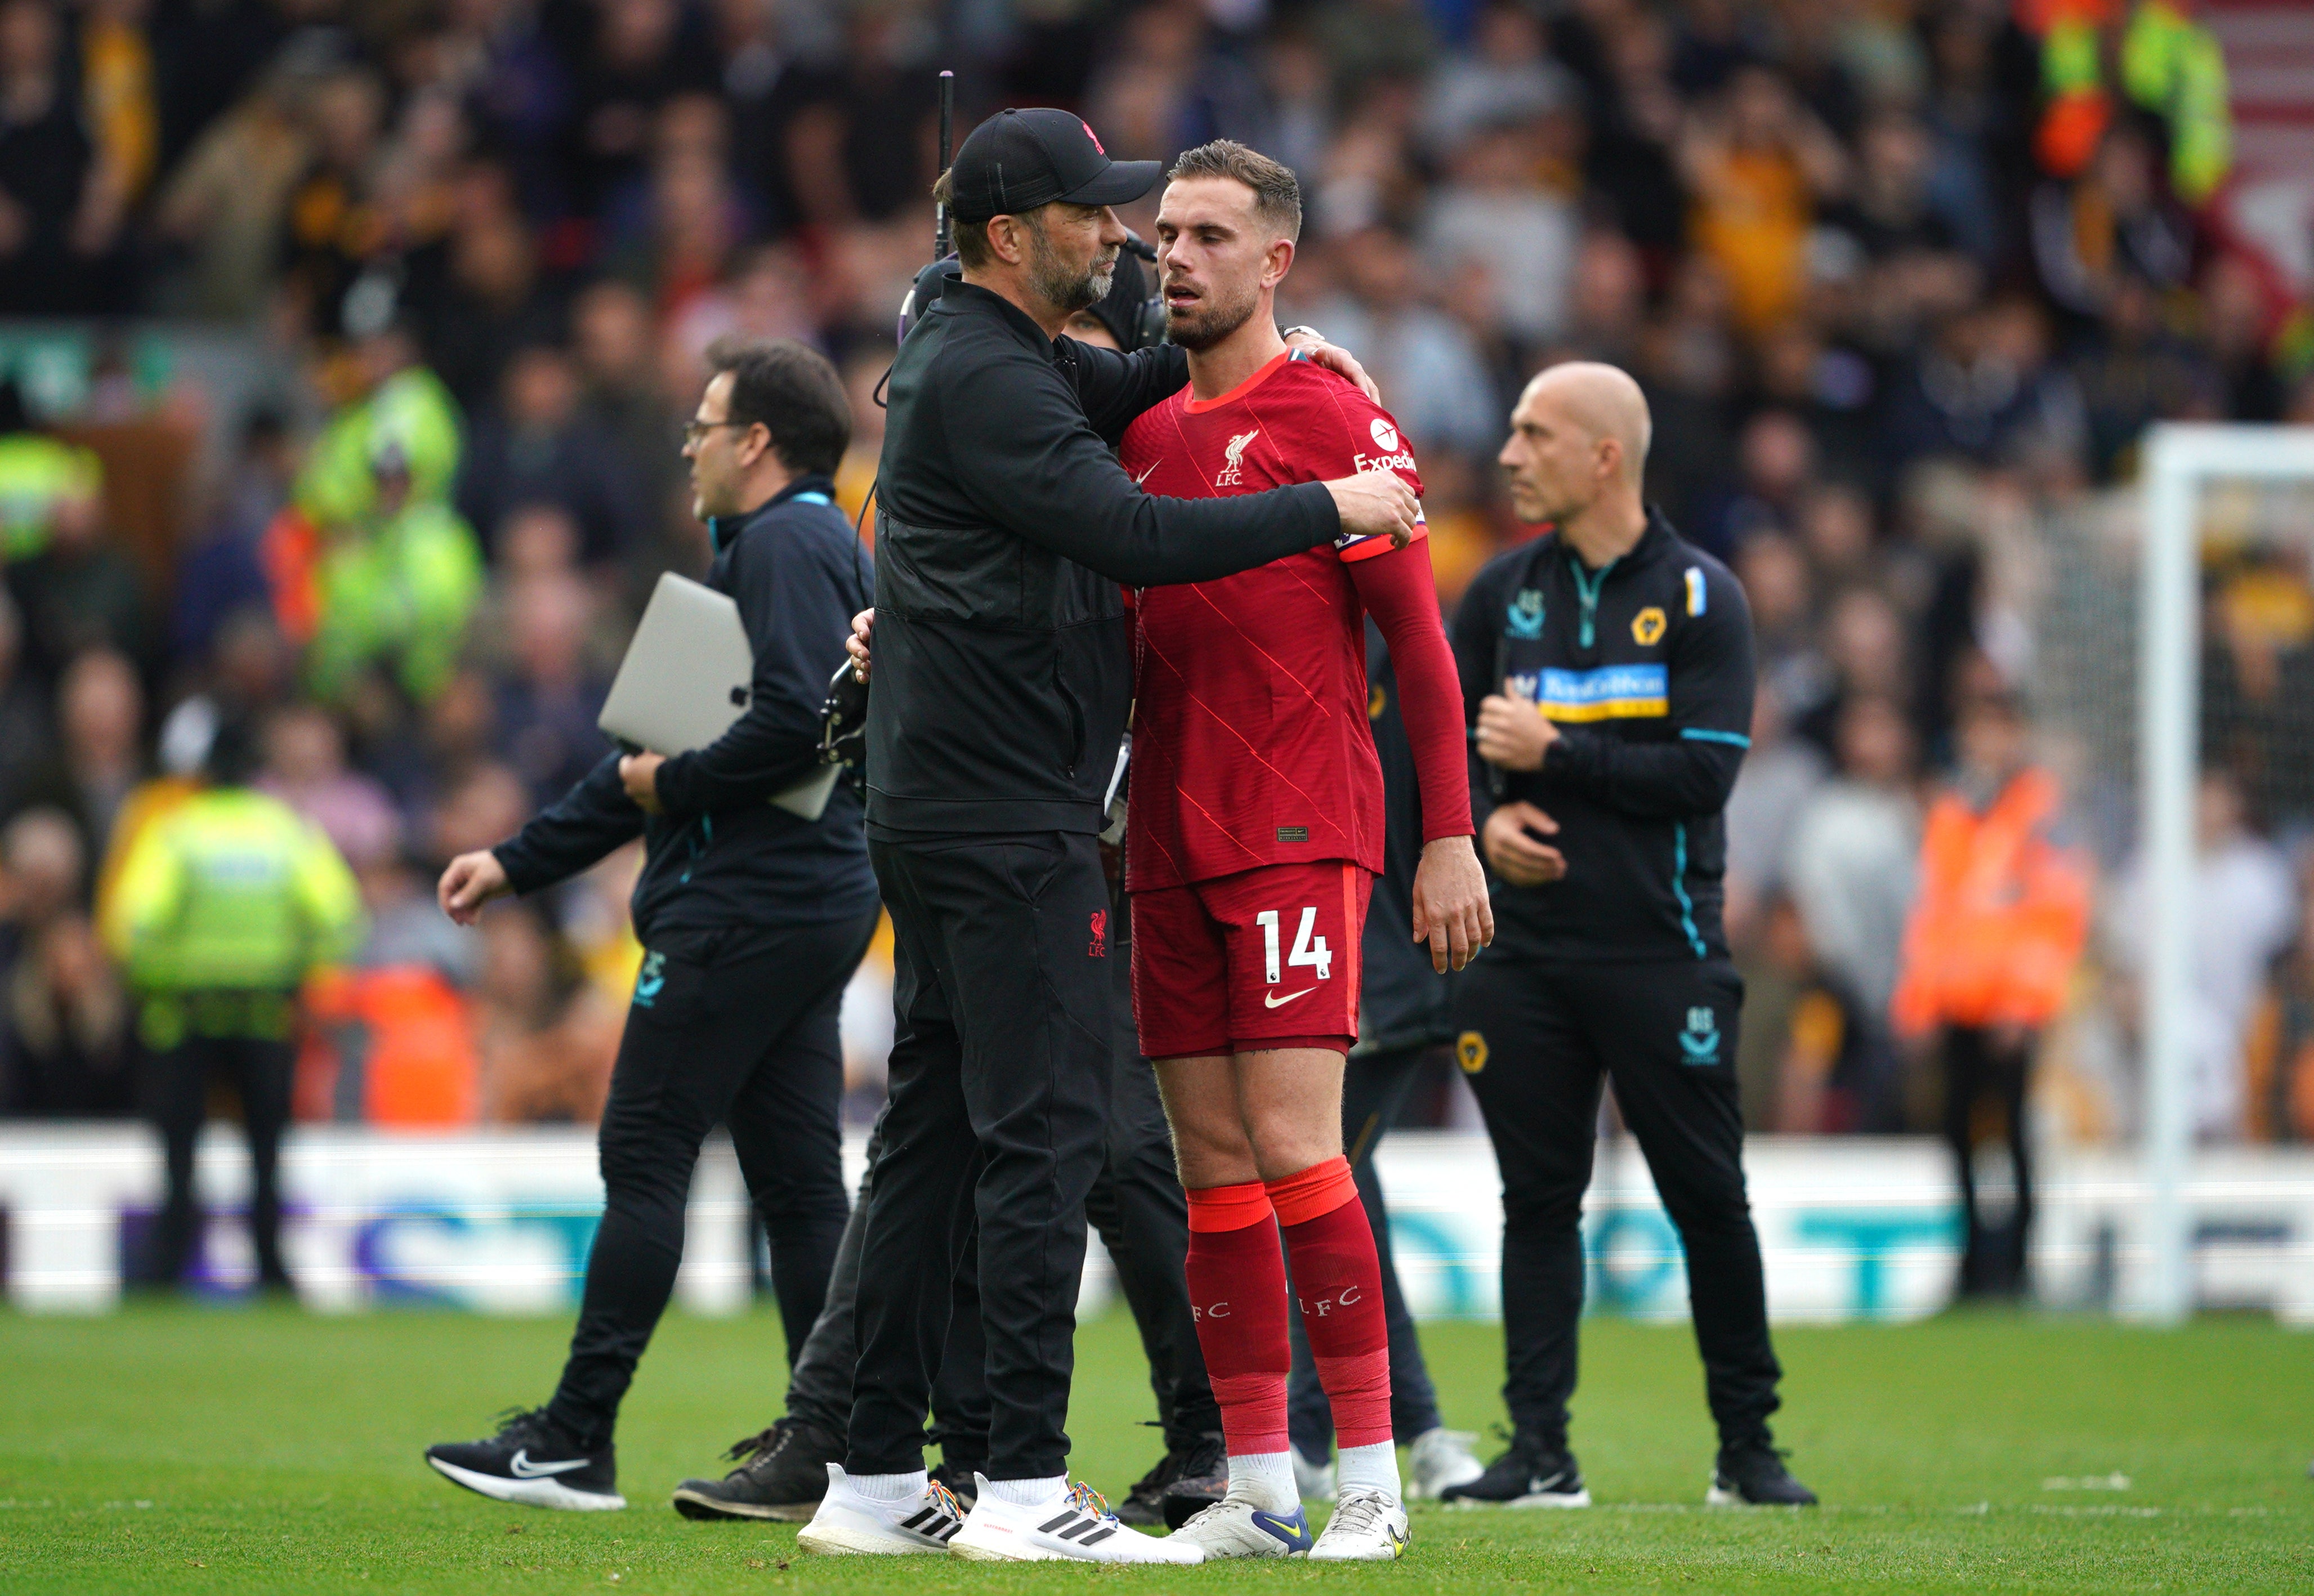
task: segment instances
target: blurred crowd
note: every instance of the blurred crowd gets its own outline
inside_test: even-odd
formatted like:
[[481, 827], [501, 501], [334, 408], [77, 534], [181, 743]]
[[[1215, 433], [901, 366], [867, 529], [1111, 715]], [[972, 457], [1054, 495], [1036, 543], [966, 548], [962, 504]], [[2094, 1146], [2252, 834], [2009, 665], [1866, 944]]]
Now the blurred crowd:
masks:
[[[1359, 353], [1421, 455], [1443, 603], [1521, 529], [1497, 493], [1492, 458], [1518, 385], [1556, 358], [1612, 359], [1642, 379], [1656, 419], [1649, 488], [1687, 536], [1730, 561], [1751, 595], [1762, 670], [1754, 744], [1731, 818], [1730, 930], [1753, 985], [1743, 1065], [1755, 1126], [1795, 1132], [1931, 1130], [1941, 1112], [1920, 1024], [1894, 1020], [1938, 795], [1982, 786], [1958, 728], [1973, 712], [2041, 709], [2052, 678], [2053, 529], [2124, 520], [2141, 432], [2164, 418], [2314, 421], [2314, 316], [2225, 217], [2233, 144], [2223, 57], [2185, 0], [0, 0], [0, 318], [81, 318], [82, 379], [37, 382], [1, 323], [0, 548], [8, 561], [0, 622], [0, 1113], [123, 1113], [135, 1075], [121, 983], [94, 928], [126, 829], [188, 780], [186, 714], [261, 720], [265, 786], [319, 824], [357, 872], [369, 914], [361, 952], [321, 985], [297, 1081], [300, 1116], [403, 1124], [589, 1119], [598, 1109], [636, 954], [623, 908], [632, 860], [460, 934], [431, 905], [440, 860], [502, 838], [605, 752], [593, 719], [626, 630], [658, 571], [704, 567], [677, 451], [708, 341], [727, 331], [808, 339], [835, 359], [854, 394], [855, 440], [838, 486], [857, 512], [872, 479], [896, 305], [931, 245], [937, 69], [958, 72], [959, 130], [1005, 103], [1078, 108], [1115, 156], [1162, 158], [1218, 135], [1240, 137], [1297, 169], [1310, 216], [1280, 310]], [[2314, 1139], [2314, 937], [2305, 926], [2314, 802], [2314, 562], [2248, 541], [2212, 564], [2198, 1115], [2209, 1138]], [[2038, 749], [2063, 795], [2047, 831], [2089, 883], [2054, 1010], [2032, 1017], [2054, 1111], [2084, 1138], [2129, 1130], [2135, 927], [2128, 824], [2100, 821], [2112, 772], [2063, 746]], [[212, 328], [227, 334], [240, 376], [227, 388], [150, 351]]]

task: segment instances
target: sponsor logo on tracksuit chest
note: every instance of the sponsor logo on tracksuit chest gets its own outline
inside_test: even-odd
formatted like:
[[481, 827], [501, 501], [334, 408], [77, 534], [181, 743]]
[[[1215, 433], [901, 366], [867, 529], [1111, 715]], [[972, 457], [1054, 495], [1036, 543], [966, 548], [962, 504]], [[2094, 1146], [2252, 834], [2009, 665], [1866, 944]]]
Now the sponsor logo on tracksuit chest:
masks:
[[1627, 622], [1610, 623], [1599, 612], [1607, 607], [1594, 588], [1579, 605], [1580, 654], [1618, 646], [1610, 639], [1627, 636], [1630, 648], [1657, 657], [1603, 662], [1587, 666], [1543, 664], [1563, 648], [1520, 646], [1542, 644], [1549, 609], [1543, 587], [1519, 588], [1505, 606], [1503, 633], [1508, 658], [1504, 687], [1507, 695], [1532, 702], [1549, 719], [1567, 723], [1665, 719], [1670, 714], [1668, 666], [1659, 654], [1668, 640], [1673, 608], [1692, 618], [1706, 613], [1706, 589], [1700, 567], [1684, 570], [1674, 603], [1648, 602], [1637, 606]]
[[1606, 665], [1586, 669], [1545, 668], [1508, 674], [1506, 685], [1511, 696], [1533, 702], [1546, 717], [1555, 721], [1578, 723], [1612, 719], [1662, 718], [1669, 713], [1667, 666], [1660, 661]]

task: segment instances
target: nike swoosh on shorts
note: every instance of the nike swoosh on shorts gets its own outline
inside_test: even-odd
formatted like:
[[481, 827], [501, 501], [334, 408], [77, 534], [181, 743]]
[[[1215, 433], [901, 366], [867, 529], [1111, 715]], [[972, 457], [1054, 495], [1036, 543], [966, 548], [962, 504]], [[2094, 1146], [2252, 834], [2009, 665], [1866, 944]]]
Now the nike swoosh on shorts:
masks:
[[1265, 994], [1265, 1007], [1270, 1009], [1280, 1007], [1317, 990], [1314, 986], [1281, 998], [1274, 994]]

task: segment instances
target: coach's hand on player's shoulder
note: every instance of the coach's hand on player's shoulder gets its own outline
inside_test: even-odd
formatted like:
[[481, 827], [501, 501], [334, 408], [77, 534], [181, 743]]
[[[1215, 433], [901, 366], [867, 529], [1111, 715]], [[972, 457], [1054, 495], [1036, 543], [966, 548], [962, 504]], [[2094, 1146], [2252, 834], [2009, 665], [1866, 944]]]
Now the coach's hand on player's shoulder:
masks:
[[653, 752], [623, 756], [618, 766], [622, 784], [629, 798], [649, 815], [658, 816], [663, 812], [656, 785], [658, 771], [665, 762], [665, 757]]
[[1475, 733], [1478, 751], [1482, 759], [1504, 770], [1530, 772], [1541, 770], [1549, 749], [1560, 736], [1555, 724], [1539, 712], [1532, 701], [1496, 694], [1481, 700]]
[[1539, 838], [1558, 833], [1559, 824], [1540, 807], [1524, 801], [1513, 801], [1497, 807], [1487, 820], [1479, 838], [1488, 863], [1504, 880], [1515, 886], [1539, 886], [1562, 878], [1568, 871], [1561, 851]]
[[492, 851], [484, 849], [457, 856], [448, 864], [437, 884], [437, 900], [445, 913], [458, 925], [473, 926], [485, 904], [513, 891], [504, 869]]
[[1382, 401], [1378, 385], [1354, 356], [1345, 349], [1305, 331], [1297, 330], [1285, 340], [1307, 358], [1346, 377], [1360, 388], [1370, 401], [1379, 405]]
[[1435, 971], [1459, 970], [1493, 939], [1495, 925], [1485, 878], [1468, 836], [1434, 839], [1424, 845], [1413, 884], [1411, 912], [1413, 940], [1428, 943]]
[[845, 646], [852, 661], [855, 678], [863, 683], [870, 679], [870, 645], [875, 613], [871, 606], [852, 617], [851, 635], [847, 638]]
[[1371, 471], [1324, 482], [1338, 506], [1343, 533], [1356, 536], [1389, 535], [1395, 546], [1403, 548], [1410, 540], [1421, 515], [1419, 500], [1405, 481], [1392, 472]]

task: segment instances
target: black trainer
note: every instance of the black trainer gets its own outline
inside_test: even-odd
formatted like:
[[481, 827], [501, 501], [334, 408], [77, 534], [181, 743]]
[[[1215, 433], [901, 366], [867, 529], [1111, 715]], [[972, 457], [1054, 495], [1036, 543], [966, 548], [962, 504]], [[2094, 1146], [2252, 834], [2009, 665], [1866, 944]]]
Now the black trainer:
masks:
[[593, 1511], [624, 1509], [626, 1503], [615, 1489], [615, 1449], [610, 1443], [590, 1451], [549, 1419], [543, 1408], [528, 1411], [508, 1409], [497, 1434], [476, 1442], [437, 1444], [424, 1453], [428, 1464], [452, 1482], [499, 1501], [563, 1510]]
[[1707, 1495], [1707, 1504], [1717, 1506], [1753, 1505], [1817, 1506], [1818, 1497], [1788, 1472], [1783, 1462], [1784, 1453], [1764, 1440], [1730, 1446], [1723, 1446], [1718, 1456], [1712, 1482]]
[[1592, 1503], [1576, 1459], [1565, 1445], [1516, 1434], [1508, 1448], [1475, 1479], [1442, 1489], [1440, 1501], [1466, 1506], [1490, 1505], [1520, 1508], [1585, 1508]]
[[975, 1468], [944, 1460], [940, 1466], [929, 1471], [928, 1481], [944, 1486], [967, 1514], [977, 1503], [977, 1488]]
[[1178, 1530], [1204, 1509], [1220, 1502], [1228, 1489], [1227, 1451], [1223, 1436], [1206, 1433], [1187, 1447], [1170, 1451], [1159, 1468], [1172, 1464], [1171, 1477], [1158, 1491], [1159, 1515], [1169, 1530]]
[[803, 1523], [811, 1520], [827, 1487], [826, 1464], [843, 1461], [843, 1441], [818, 1427], [788, 1415], [764, 1431], [732, 1444], [725, 1457], [740, 1464], [720, 1480], [685, 1478], [672, 1494], [673, 1505], [684, 1517], [695, 1520], [753, 1519]]

